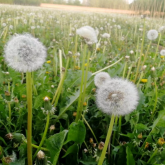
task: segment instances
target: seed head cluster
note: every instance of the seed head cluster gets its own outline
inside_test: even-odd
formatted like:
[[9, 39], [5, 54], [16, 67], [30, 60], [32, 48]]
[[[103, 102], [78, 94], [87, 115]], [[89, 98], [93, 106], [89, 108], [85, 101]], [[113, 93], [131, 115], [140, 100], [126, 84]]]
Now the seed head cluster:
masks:
[[96, 75], [94, 78], [94, 82], [95, 84], [98, 88], [103, 85], [106, 81], [110, 79], [110, 75], [106, 72], [101, 72], [97, 74]]
[[85, 42], [97, 43], [98, 40], [97, 39], [98, 31], [89, 26], [84, 26], [76, 30], [76, 33], [82, 37], [87, 41]]
[[46, 50], [46, 49], [43, 44], [29, 34], [24, 34], [22, 35], [17, 35], [12, 37], [8, 42], [5, 47], [4, 54], [5, 61], [7, 62], [10, 67], [17, 71], [22, 72], [30, 72], [34, 71], [38, 69], [42, 66], [45, 61], [47, 55]]
[[103, 111], [104, 113], [112, 115], [110, 114], [112, 114], [116, 116], [129, 114], [130, 113], [134, 110], [135, 110], [138, 103], [139, 98], [137, 89], [135, 85], [133, 83], [123, 79], [118, 78], [114, 78], [107, 81], [101, 87], [97, 89], [96, 94], [96, 103], [99, 109]]
[[155, 40], [158, 36], [158, 31], [153, 29], [151, 30], [149, 30], [147, 34], [147, 38], [150, 40]]

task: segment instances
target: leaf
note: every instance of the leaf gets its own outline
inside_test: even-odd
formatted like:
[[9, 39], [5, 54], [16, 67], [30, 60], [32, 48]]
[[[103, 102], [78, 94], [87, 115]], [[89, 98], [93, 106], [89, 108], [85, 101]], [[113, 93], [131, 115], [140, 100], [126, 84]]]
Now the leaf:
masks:
[[50, 97], [51, 95], [49, 92], [43, 91], [42, 94], [39, 95], [35, 98], [34, 103], [34, 108], [36, 109], [42, 106], [43, 104], [43, 98], [46, 96]]
[[158, 117], [154, 122], [152, 126], [152, 130], [151, 131], [147, 137], [145, 141], [145, 142], [144, 141], [142, 148], [145, 144], [146, 141], [147, 143], [148, 141], [151, 137], [152, 135], [157, 134], [158, 130], [159, 128], [159, 130], [163, 129], [164, 130], [165, 129], [164, 125], [165, 121], [165, 110], [161, 110], [163, 111], [159, 111], [159, 113]]
[[78, 123], [74, 122], [69, 126], [69, 131], [67, 139], [65, 143], [65, 144], [69, 142], [69, 141], [73, 141], [77, 143], [81, 143], [80, 144], [84, 142], [86, 133], [86, 129], [84, 124], [83, 122], [79, 120]]
[[68, 148], [66, 153], [65, 154], [62, 158], [63, 158], [72, 153], [75, 153], [76, 154], [78, 150], [78, 145], [76, 144], [74, 144]]
[[136, 129], [141, 132], [145, 130], [149, 130], [149, 128], [145, 125], [141, 123], [139, 123], [135, 125], [135, 129]]
[[[58, 116], [55, 120], [56, 123], [61, 117], [68, 109], [78, 98], [80, 94], [80, 90], [79, 90], [77, 91], [71, 96], [70, 97], [70, 101], [65, 107], [60, 110], [60, 114]], [[91, 80], [87, 83], [86, 88], [93, 82], [93, 79]]]
[[143, 92], [142, 93], [141, 89], [138, 89], [139, 97], [140, 98], [139, 101], [137, 108], [137, 110], [140, 110], [141, 109], [145, 102], [145, 96]]
[[129, 147], [129, 146], [126, 147], [127, 161], [127, 165], [135, 165], [135, 161], [133, 157], [133, 155]]
[[52, 136], [50, 138], [46, 140], [46, 146], [48, 149], [50, 153], [50, 161], [54, 164], [52, 165], [56, 165], [59, 155], [63, 145], [63, 143], [68, 132], [68, 130], [65, 130]]
[[7, 147], [7, 144], [3, 138], [1, 137], [0, 136], [0, 141], [2, 141]]

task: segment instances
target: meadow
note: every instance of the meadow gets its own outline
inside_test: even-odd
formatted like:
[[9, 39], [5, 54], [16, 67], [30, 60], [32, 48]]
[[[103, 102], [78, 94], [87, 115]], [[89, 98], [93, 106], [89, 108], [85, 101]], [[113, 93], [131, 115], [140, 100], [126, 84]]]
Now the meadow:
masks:
[[[144, 15], [136, 15], [138, 16], [120, 14], [61, 11], [53, 9], [46, 9], [38, 7], [25, 7], [19, 6], [1, 5], [0, 8], [0, 164], [6, 165], [89, 165], [161, 165], [165, 164], [165, 81], [165, 22], [163, 18], [151, 18]], [[98, 96], [101, 89], [108, 86], [106, 82], [111, 83], [119, 80], [126, 82], [126, 91], [130, 92], [129, 99], [122, 103], [123, 106], [115, 116], [116, 112], [110, 112], [106, 109], [107, 113], [101, 110]], [[12, 36], [19, 37], [20, 34], [30, 38], [36, 38], [32, 52], [35, 48], [37, 54], [25, 54], [29, 66], [32, 62], [34, 64], [30, 70], [26, 69], [23, 61], [16, 66], [17, 56], [13, 57], [11, 56], [17, 53], [15, 51], [22, 43], [17, 42], [12, 45], [11, 40]], [[128, 114], [127, 110], [134, 103], [131, 84], [138, 92], [137, 105], [133, 107]], [[37, 58], [41, 55], [44, 58], [39, 61], [44, 64], [38, 68]], [[115, 104], [129, 93], [118, 96], [115, 100]], [[107, 77], [97, 80], [99, 73], [105, 73]], [[118, 89], [118, 84], [112, 84], [114, 91]], [[117, 95], [113, 93], [110, 97], [110, 100]], [[44, 50], [45, 46], [47, 55], [46, 56]], [[35, 43], [39, 41], [42, 45]], [[102, 97], [103, 101], [108, 99]], [[12, 58], [7, 57], [8, 53]], [[24, 47], [26, 52], [26, 43]]]

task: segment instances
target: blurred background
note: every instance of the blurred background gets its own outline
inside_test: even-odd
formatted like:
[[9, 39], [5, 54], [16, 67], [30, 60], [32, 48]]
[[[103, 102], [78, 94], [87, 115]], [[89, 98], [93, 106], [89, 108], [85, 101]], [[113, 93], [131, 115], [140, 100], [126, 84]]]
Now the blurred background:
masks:
[[148, 16], [162, 16], [165, 11], [165, 0], [0, 0], [0, 3], [7, 4], [26, 5], [30, 5], [39, 6], [44, 3], [56, 4], [67, 5], [85, 6], [92, 7], [107, 8], [112, 9], [129, 10], [136, 11], [136, 14], [145, 14]]

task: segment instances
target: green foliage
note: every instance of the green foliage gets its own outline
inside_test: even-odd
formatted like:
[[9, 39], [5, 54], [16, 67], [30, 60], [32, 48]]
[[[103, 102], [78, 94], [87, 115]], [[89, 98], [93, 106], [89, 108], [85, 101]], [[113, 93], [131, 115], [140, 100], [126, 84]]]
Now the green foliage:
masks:
[[127, 165], [135, 165], [135, 161], [133, 157], [133, 155], [129, 147], [129, 146], [126, 147], [127, 159]]
[[58, 160], [59, 155], [64, 142], [66, 136], [68, 131], [66, 130], [65, 130], [61, 132], [52, 136], [48, 139], [47, 138], [46, 145], [49, 150], [50, 157], [50, 161], [51, 161], [53, 165], [56, 165]]
[[73, 141], [79, 144], [82, 144], [84, 142], [86, 134], [86, 129], [84, 123], [82, 121], [78, 121], [78, 123], [75, 122], [71, 123], [70, 127], [69, 125], [69, 131], [66, 142], [65, 143], [65, 144], [71, 141]]

